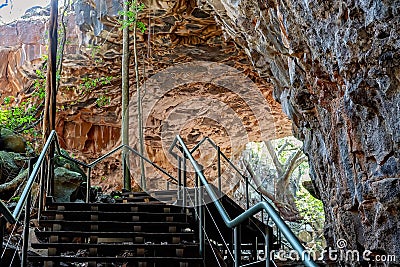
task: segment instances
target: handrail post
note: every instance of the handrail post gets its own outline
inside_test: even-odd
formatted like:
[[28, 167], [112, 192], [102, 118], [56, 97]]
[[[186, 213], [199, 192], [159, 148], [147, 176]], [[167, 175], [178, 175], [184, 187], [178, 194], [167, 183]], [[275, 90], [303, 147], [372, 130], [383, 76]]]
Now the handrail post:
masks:
[[89, 203], [90, 201], [90, 196], [91, 180], [91, 167], [88, 167], [87, 169], [87, 173], [86, 190], [86, 203]]
[[246, 186], [246, 209], [249, 209], [249, 180], [247, 175], [245, 176]]
[[198, 222], [199, 232], [198, 231], [199, 238], [199, 253], [200, 257], [204, 258], [205, 252], [205, 239], [204, 235], [205, 229], [205, 215], [203, 203], [204, 197], [202, 184], [199, 176], [196, 172], [195, 177], [196, 181], [195, 182], [196, 186], [195, 188], [196, 208], [198, 212]]
[[54, 140], [52, 140], [51, 143], [48, 156], [49, 157], [48, 166], [48, 170], [49, 184], [48, 193], [50, 196], [54, 196], [54, 159], [55, 147]]
[[186, 197], [187, 180], [186, 163], [186, 159], [187, 158], [183, 157], [182, 162], [182, 169], [183, 185], [183, 193], [182, 191], [183, 197], [183, 202], [182, 202], [184, 209], [186, 206], [186, 201], [187, 195]]
[[205, 246], [204, 233], [205, 229], [202, 228], [205, 228], [204, 221], [204, 208], [202, 204], [203, 203], [200, 203], [199, 210], [199, 252], [200, 256], [204, 258]]
[[271, 263], [270, 252], [270, 234], [268, 226], [265, 232], [264, 239], [265, 237], [265, 257], [266, 267], [270, 267]]
[[199, 212], [199, 253], [200, 257], [204, 258], [205, 252], [205, 235], [204, 237], [205, 229], [205, 218], [204, 207], [202, 202], [203, 198], [202, 193], [201, 194], [202, 189], [203, 188], [199, 187], [200, 193], [199, 191], [199, 196], [200, 200], [198, 208]]
[[[123, 175], [123, 179], [124, 189], [131, 191], [131, 182], [129, 164], [129, 152], [127, 148], [125, 147], [123, 147], [122, 152], [122, 161]], [[144, 190], [143, 185], [143, 184], [141, 184], [141, 186]]]
[[2, 256], [5, 248], [3, 249], [4, 238], [6, 227], [7, 222], [3, 214], [0, 218], [0, 266], [3, 266], [2, 261]]
[[48, 193], [49, 185], [48, 168], [48, 162], [46, 158], [46, 156], [43, 160], [43, 173], [44, 193], [44, 205], [46, 205], [47, 197], [48, 195], [49, 197], [49, 191]]
[[[26, 267], [27, 265], [28, 241], [29, 243], [29, 233], [31, 206], [31, 200], [32, 202], [31, 195], [31, 191], [29, 191], [26, 202], [25, 211], [24, 229], [23, 234], [23, 243], [22, 252], [21, 263], [21, 267]], [[29, 159], [28, 172], [28, 177], [32, 174], [33, 166], [35, 160], [36, 159], [33, 158]]]
[[177, 165], [178, 169], [177, 172], [178, 184], [177, 197], [178, 203], [180, 199], [181, 201], [181, 195], [182, 191], [181, 193], [182, 187], [182, 179], [181, 164], [182, 166], [181, 162], [181, 158], [179, 156], [177, 159], [178, 167]]
[[218, 165], [217, 163], [218, 173], [218, 188], [220, 192], [222, 192], [222, 188], [221, 175], [221, 153], [220, 148], [221, 147], [217, 146], [217, 157]]
[[40, 220], [42, 211], [44, 206], [45, 184], [45, 161], [43, 161], [40, 168], [39, 181], [39, 189], [38, 208], [38, 221]]
[[234, 246], [234, 265], [235, 267], [239, 267], [241, 264], [241, 225], [238, 225], [234, 227], [233, 232], [233, 236], [234, 242], [233, 240]]
[[195, 198], [194, 208], [198, 210], [199, 204], [200, 203], [199, 190], [200, 186], [199, 185], [200, 181], [199, 183], [199, 177], [197, 173], [195, 173], [195, 189], [194, 191], [195, 195], [194, 199]]
[[26, 203], [25, 210], [24, 230], [23, 233], [23, 242], [21, 262], [21, 267], [26, 267], [27, 265], [27, 255], [28, 251], [29, 233], [30, 218], [31, 202], [31, 192], [29, 192]]
[[[264, 225], [264, 209], [262, 209], [261, 212], [261, 220]], [[263, 193], [259, 192], [260, 200], [261, 203], [263, 200], [262, 194]]]
[[252, 259], [253, 261], [257, 261], [258, 259], [258, 238], [256, 235], [255, 240], [255, 242], [253, 244], [252, 255]]

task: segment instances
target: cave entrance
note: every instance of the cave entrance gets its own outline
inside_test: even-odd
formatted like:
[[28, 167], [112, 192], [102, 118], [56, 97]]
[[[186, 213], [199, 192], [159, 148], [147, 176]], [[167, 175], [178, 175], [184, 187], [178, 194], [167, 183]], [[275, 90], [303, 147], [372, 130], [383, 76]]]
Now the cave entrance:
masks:
[[[248, 176], [251, 177], [250, 182], [258, 191], [271, 200], [280, 214], [291, 226], [301, 241], [304, 242], [309, 249], [317, 253], [323, 251], [326, 245], [323, 232], [325, 217], [322, 201], [317, 198], [312, 185], [307, 158], [301, 150], [303, 143], [291, 135], [283, 138], [261, 142], [249, 142], [243, 150], [239, 160], [242, 169], [246, 170]], [[244, 182], [237, 189], [234, 193], [234, 197], [240, 200], [244, 200], [246, 190]], [[258, 193], [250, 187], [249, 197], [251, 204], [259, 203], [260, 199], [259, 193]]]

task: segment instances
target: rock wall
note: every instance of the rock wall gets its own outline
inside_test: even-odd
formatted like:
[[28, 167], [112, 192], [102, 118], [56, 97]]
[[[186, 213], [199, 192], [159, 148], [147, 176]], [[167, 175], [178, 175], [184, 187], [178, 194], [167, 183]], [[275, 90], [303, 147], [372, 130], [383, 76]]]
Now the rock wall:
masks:
[[314, 184], [324, 203], [326, 218], [325, 235], [329, 244], [334, 247], [341, 238], [347, 240], [347, 249], [370, 250], [374, 252], [395, 255], [400, 264], [400, 165], [399, 161], [400, 127], [399, 117], [400, 113], [400, 1], [362, 0], [338, 1], [283, 1], [279, 0], [253, 1], [208, 0], [199, 1], [199, 5], [212, 6], [225, 33], [230, 36], [244, 49], [261, 76], [274, 83], [274, 98], [279, 100], [285, 112], [295, 124], [297, 135], [304, 140], [304, 152], [308, 155]]
[[[22, 20], [12, 24], [0, 26], [0, 85], [2, 98], [5, 96], [12, 95], [16, 96], [20, 93], [29, 88], [33, 82], [32, 79], [35, 75], [32, 71], [41, 60], [41, 56], [46, 53], [44, 32], [46, 32], [46, 21], [44, 18], [40, 19], [39, 18], [33, 21]], [[24, 29], [29, 29], [29, 31], [24, 32]]]
[[[230, 39], [224, 39], [222, 29], [211, 14], [212, 10], [198, 8], [195, 1], [161, 1], [149, 0], [144, 2], [146, 8], [140, 17], [149, 30], [138, 36], [139, 69], [141, 86], [144, 96], [146, 154], [157, 163], [174, 173], [171, 161], [166, 152], [172, 137], [180, 133], [190, 146], [208, 135], [218, 143], [222, 150], [232, 156], [238, 155], [247, 141], [257, 141], [291, 135], [291, 123], [283, 113], [280, 104], [272, 99], [272, 86], [258, 75], [245, 53]], [[119, 0], [93, 1], [77, 1], [73, 6], [73, 10], [67, 17], [67, 38], [61, 83], [57, 100], [58, 104], [57, 131], [63, 146], [81, 159], [88, 161], [105, 153], [120, 144], [120, 121], [121, 115], [120, 72], [122, 45], [122, 34], [116, 15], [121, 8]], [[30, 18], [0, 28], [1, 39], [4, 43], [3, 36], [11, 36], [0, 48], [0, 57], [7, 58], [8, 69], [0, 65], [0, 82], [4, 89], [2, 96], [19, 94], [21, 98], [32, 91], [33, 80], [37, 78], [34, 71], [41, 66], [46, 43], [46, 17]], [[131, 117], [131, 146], [137, 148], [136, 92], [134, 70], [134, 59], [132, 55], [130, 68], [131, 76], [130, 87], [132, 103], [130, 107]], [[116, 159], [110, 159], [97, 174], [101, 177], [115, 175]], [[120, 176], [107, 182], [120, 186]], [[229, 74], [229, 80], [221, 79], [222, 74]], [[102, 181], [99, 176], [94, 184]], [[234, 124], [240, 131], [235, 131]], [[178, 69], [182, 71], [179, 77]]]

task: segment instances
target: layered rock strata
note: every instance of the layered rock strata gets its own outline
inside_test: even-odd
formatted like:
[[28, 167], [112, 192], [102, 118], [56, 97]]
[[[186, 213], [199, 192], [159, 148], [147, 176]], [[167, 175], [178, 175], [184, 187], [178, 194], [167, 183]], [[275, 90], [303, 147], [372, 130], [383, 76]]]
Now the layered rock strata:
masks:
[[[243, 51], [231, 39], [224, 39], [222, 29], [211, 14], [211, 8], [201, 9], [192, 1], [144, 1], [146, 8], [140, 15], [140, 20], [145, 23], [148, 29], [144, 34], [138, 33], [138, 58], [141, 87], [144, 98], [145, 150], [148, 157], [175, 175], [174, 163], [166, 151], [173, 136], [180, 133], [190, 146], [207, 136], [215, 140], [229, 156], [238, 156], [247, 141], [259, 141], [291, 134], [291, 123], [283, 113], [279, 104], [272, 99], [272, 86], [259, 76]], [[58, 96], [58, 109], [57, 128], [62, 146], [87, 162], [120, 144], [120, 125], [121, 111], [120, 76], [122, 44], [122, 32], [118, 23], [118, 11], [122, 9], [118, 0], [104, 1], [77, 1], [73, 6], [73, 11], [67, 17], [67, 36], [61, 84]], [[32, 92], [34, 80], [38, 78], [34, 71], [43, 65], [42, 55], [46, 53], [46, 16], [35, 19], [29, 18], [0, 28], [1, 44], [0, 57], [5, 61], [0, 70], [0, 83], [4, 89], [2, 97], [9, 95], [17, 95], [16, 103]], [[107, 160], [103, 167], [99, 169], [95, 183], [105, 181], [114, 187], [121, 187], [119, 166], [117, 156]], [[136, 92], [134, 70], [134, 59], [132, 55], [131, 60], [131, 146], [137, 149], [137, 137]], [[118, 181], [108, 179], [113, 175], [119, 175]], [[220, 79], [227, 73], [230, 80]], [[133, 50], [133, 40], [131, 35], [131, 50]], [[205, 160], [216, 159], [213, 155]], [[152, 171], [149, 166], [150, 177]]]

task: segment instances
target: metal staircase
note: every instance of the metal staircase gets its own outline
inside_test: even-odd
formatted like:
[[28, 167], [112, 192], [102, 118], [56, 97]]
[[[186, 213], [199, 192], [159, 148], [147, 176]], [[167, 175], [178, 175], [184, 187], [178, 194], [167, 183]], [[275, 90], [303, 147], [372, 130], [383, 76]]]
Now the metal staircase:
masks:
[[[178, 172], [176, 178], [131, 148], [124, 146], [118, 147], [90, 164], [83, 163], [61, 153], [56, 134], [53, 130], [40, 156], [30, 162], [29, 176], [20, 199], [12, 212], [0, 201], [0, 245], [0, 266], [119, 266], [123, 267], [134, 266], [152, 267], [161, 266], [204, 266], [208, 267], [221, 266], [276, 266], [271, 250], [280, 248], [281, 232], [296, 251], [301, 255], [307, 256], [307, 251], [264, 197], [260, 196], [260, 202], [250, 208], [248, 191], [251, 186], [246, 176], [237, 169], [212, 141], [206, 138], [190, 151], [178, 135], [169, 149], [177, 161]], [[129, 151], [132, 157], [139, 157], [165, 177], [165, 189], [145, 192], [126, 192], [114, 203], [89, 203], [91, 170], [98, 162], [121, 150]], [[54, 200], [54, 154], [81, 166], [87, 170], [86, 203], [59, 203]], [[242, 207], [230, 198], [222, 193], [221, 183], [221, 159], [244, 179], [246, 186], [246, 207]], [[218, 153], [218, 183], [214, 185], [208, 182], [199, 163], [191, 156], [205, 141], [209, 141]], [[13, 238], [18, 239], [12, 260], [4, 257]], [[303, 257], [304, 265], [313, 267], [318, 266], [308, 257]], [[37, 226], [34, 232], [30, 226], [31, 219], [35, 219]], [[260, 212], [267, 215], [267, 220], [262, 216], [258, 220], [254, 215]], [[278, 230], [275, 234], [268, 222], [273, 222]], [[10, 225], [14, 225], [14, 231], [8, 231]], [[23, 233], [19, 235], [17, 229], [23, 228]], [[38, 241], [29, 240], [34, 235]], [[190, 175], [188, 171], [189, 167], [193, 168]], [[43, 253], [33, 253], [40, 249]], [[37, 190], [32, 189], [35, 184]]]
[[194, 231], [191, 227], [193, 218], [179, 207], [165, 204], [156, 200], [145, 193], [130, 193], [120, 198], [126, 203], [49, 203], [46, 210], [42, 214], [42, 218], [39, 223], [43, 230], [35, 232], [36, 236], [44, 242], [33, 243], [31, 248], [47, 250], [47, 255], [28, 256], [28, 261], [34, 266], [60, 266], [60, 263], [67, 264], [85, 263], [89, 266], [202, 266], [203, 259], [199, 255], [198, 243]]

